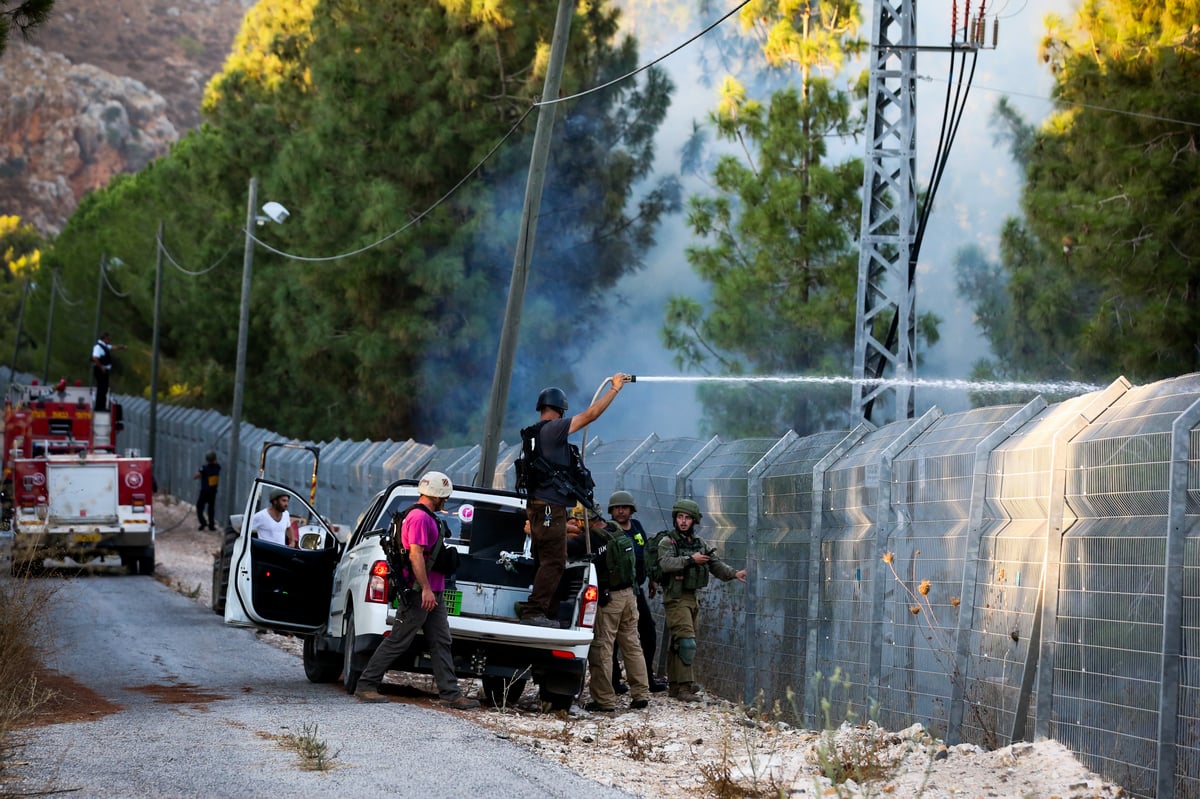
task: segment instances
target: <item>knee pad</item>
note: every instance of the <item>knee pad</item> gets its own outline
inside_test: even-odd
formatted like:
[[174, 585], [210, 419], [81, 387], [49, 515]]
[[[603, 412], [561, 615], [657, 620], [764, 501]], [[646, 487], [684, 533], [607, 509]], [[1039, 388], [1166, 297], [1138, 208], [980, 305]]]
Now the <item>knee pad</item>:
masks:
[[697, 645], [695, 638], [687, 638], [678, 640], [678, 655], [681, 661], [686, 665], [692, 665], [696, 652]]

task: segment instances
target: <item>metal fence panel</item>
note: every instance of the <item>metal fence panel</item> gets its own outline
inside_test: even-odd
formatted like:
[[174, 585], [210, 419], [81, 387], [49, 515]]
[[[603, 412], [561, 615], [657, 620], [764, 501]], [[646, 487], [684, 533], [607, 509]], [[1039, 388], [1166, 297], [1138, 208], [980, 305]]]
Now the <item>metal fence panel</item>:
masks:
[[[890, 727], [922, 722], [937, 732], [995, 748], [1044, 728], [1090, 766], [1138, 796], [1200, 796], [1200, 430], [1187, 428], [1184, 461], [1176, 453], [1175, 424], [1200, 398], [1200, 377], [1191, 375], [1122, 392], [1120, 386], [1033, 410], [1018, 424], [1013, 407], [984, 408], [930, 420], [918, 431], [910, 420], [856, 433], [732, 441], [657, 438], [587, 441], [586, 456], [602, 506], [616, 487], [633, 492], [648, 533], [670, 527], [670, 507], [678, 496], [693, 496], [706, 514], [700, 531], [731, 565], [748, 568], [748, 585], [717, 583], [702, 593], [698, 672], [713, 692], [745, 701], [786, 702], [788, 688], [809, 701], [814, 690], [832, 702], [830, 722], [874, 712]], [[318, 507], [334, 521], [349, 525], [370, 496], [393, 480], [439, 468], [460, 484], [475, 481], [479, 447], [445, 449], [423, 443], [340, 441], [322, 443]], [[159, 404], [155, 474], [159, 488], [190, 500], [205, 450], [216, 449], [226, 469], [229, 418], [217, 413]], [[244, 424], [237, 459], [240, 486], [222, 485], [222, 492], [237, 505], [258, 469], [260, 444], [279, 435]], [[148, 401], [121, 396], [126, 418], [121, 447], [149, 451]], [[300, 488], [309, 476], [300, 452], [279, 458], [280, 477]], [[519, 444], [500, 448], [495, 485], [510, 487]], [[952, 686], [963, 701], [959, 728], [945, 730]], [[975, 450], [997, 430], [1006, 437], [984, 456]], [[1183, 486], [1172, 488], [1175, 465], [1182, 463]], [[652, 604], [661, 630], [661, 603]]]

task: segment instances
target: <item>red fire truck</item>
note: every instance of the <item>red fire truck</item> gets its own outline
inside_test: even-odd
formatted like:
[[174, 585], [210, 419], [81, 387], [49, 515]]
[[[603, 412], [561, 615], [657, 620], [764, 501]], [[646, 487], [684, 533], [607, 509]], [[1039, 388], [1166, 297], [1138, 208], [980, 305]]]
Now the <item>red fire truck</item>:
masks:
[[107, 411], [93, 411], [92, 389], [60, 381], [57, 385], [11, 384], [5, 402], [3, 453], [4, 485], [10, 503], [14, 574], [40, 573], [47, 558], [83, 565], [98, 557], [116, 554], [130, 574], [152, 574], [154, 570], [153, 480], [151, 460], [132, 450], [119, 454], [115, 438], [121, 426], [119, 404], [111, 403]]

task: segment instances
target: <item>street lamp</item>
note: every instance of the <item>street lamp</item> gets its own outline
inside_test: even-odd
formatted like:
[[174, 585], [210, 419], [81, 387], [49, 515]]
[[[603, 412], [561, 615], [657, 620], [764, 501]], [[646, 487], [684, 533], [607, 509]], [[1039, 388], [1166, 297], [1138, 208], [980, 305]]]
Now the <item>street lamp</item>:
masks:
[[263, 207], [264, 217], [256, 214], [257, 196], [257, 179], [252, 176], [249, 183], [245, 235], [245, 240], [235, 374], [228, 465], [228, 487], [225, 504], [230, 516], [233, 511], [233, 493], [237, 490], [238, 452], [240, 444], [240, 429], [244, 390], [244, 377], [248, 335], [249, 309], [254, 243], [253, 230], [256, 224], [262, 224], [269, 220], [281, 225], [289, 215], [288, 209], [276, 202], [268, 202]]

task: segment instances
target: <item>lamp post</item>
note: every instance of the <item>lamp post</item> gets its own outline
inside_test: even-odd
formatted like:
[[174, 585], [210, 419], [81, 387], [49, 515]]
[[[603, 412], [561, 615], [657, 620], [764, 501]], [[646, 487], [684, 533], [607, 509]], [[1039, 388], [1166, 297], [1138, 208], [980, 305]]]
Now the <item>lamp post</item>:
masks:
[[280, 203], [270, 202], [263, 206], [267, 216], [259, 216], [256, 212], [258, 183], [254, 176], [249, 181], [239, 320], [229, 451], [227, 462], [228, 486], [225, 504], [228, 516], [233, 513], [234, 493], [237, 489], [238, 465], [238, 452], [240, 445], [240, 429], [244, 394], [245, 364], [248, 337], [249, 309], [254, 246], [253, 230], [257, 222], [273, 221], [281, 224], [290, 213]]

